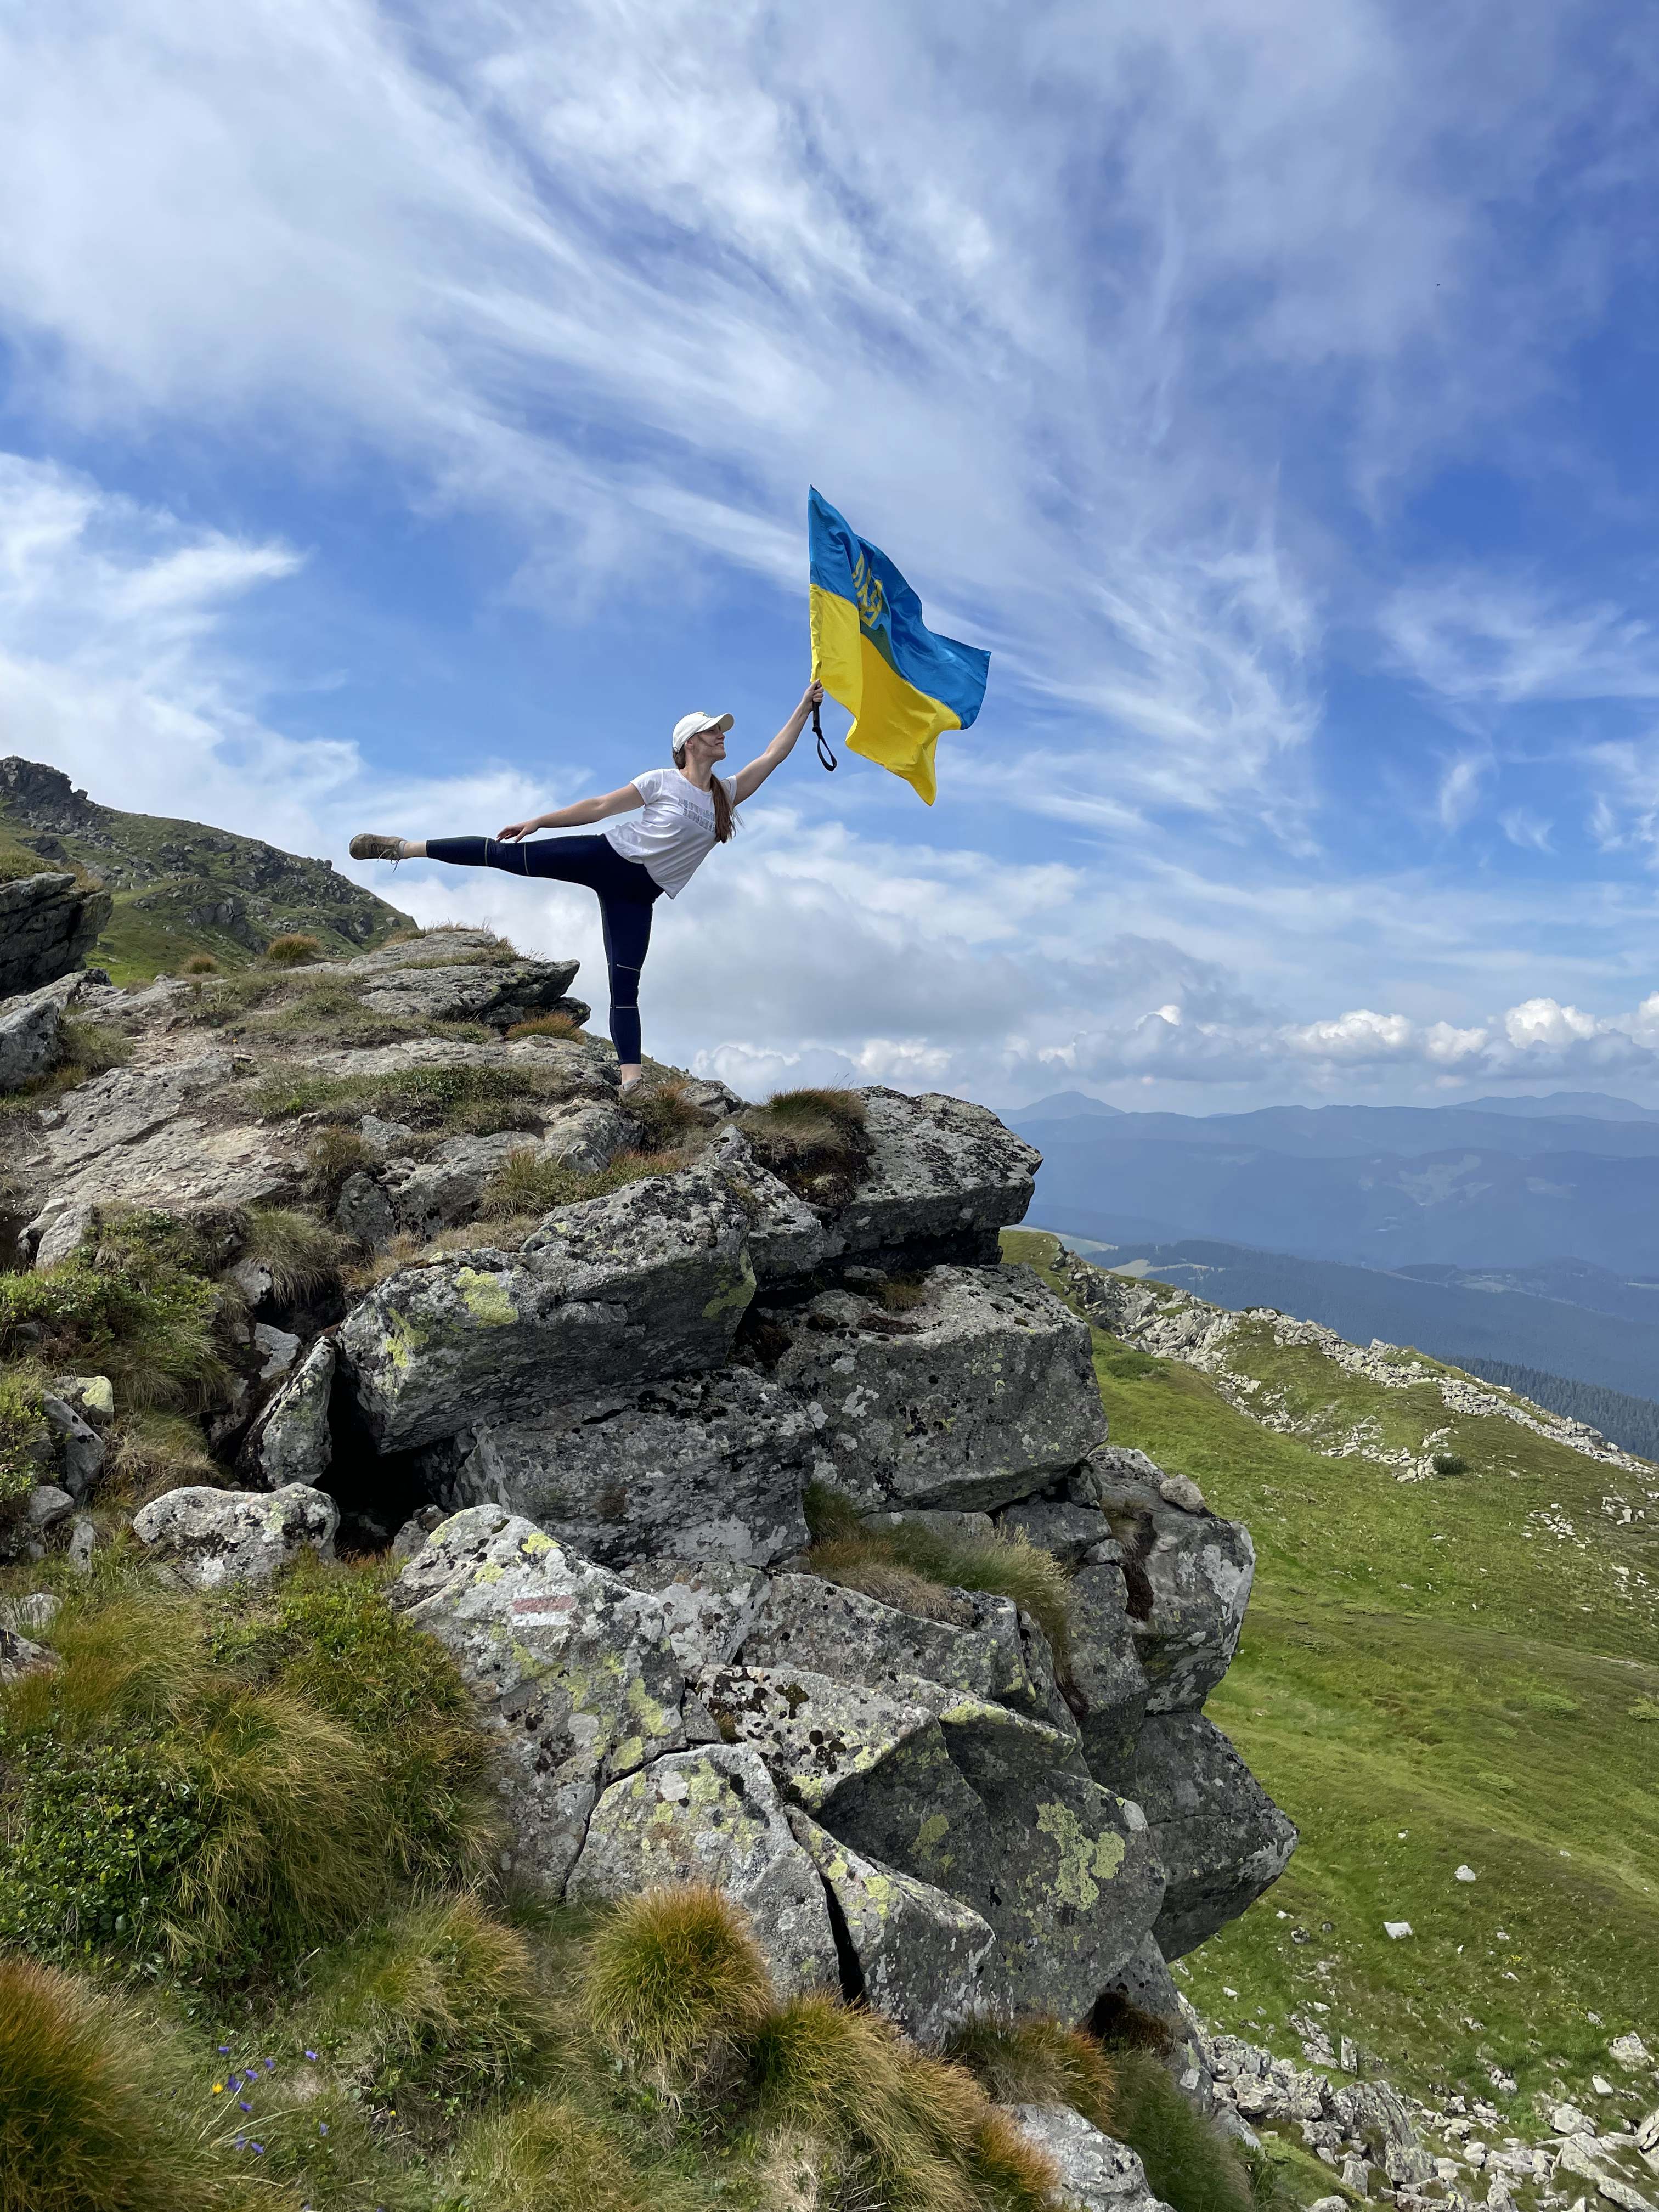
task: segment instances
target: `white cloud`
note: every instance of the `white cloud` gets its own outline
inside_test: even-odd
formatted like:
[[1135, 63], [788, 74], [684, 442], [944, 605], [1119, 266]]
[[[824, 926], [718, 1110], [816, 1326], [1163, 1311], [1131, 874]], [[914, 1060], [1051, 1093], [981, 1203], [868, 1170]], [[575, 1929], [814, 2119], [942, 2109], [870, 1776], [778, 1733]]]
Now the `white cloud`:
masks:
[[[1371, 487], [1431, 442], [1479, 437], [1593, 304], [1577, 245], [1601, 206], [1589, 181], [1559, 209], [1559, 252], [1510, 284], [1494, 211], [1533, 186], [1590, 111], [1609, 163], [1642, 166], [1638, 118], [1563, 63], [1568, 25], [1545, 19], [1520, 43], [1495, 5], [1409, 21], [1371, 0], [1216, 0], [1151, 13], [1055, 4], [1032, 15], [969, 0], [944, 33], [935, 12], [855, 0], [830, 15], [704, 0], [576, 0], [551, 15], [521, 0], [392, 9], [348, 0], [225, 11], [201, 0], [97, 0], [0, 23], [0, 191], [15, 211], [0, 249], [0, 305], [41, 417], [123, 428], [184, 417], [201, 436], [270, 433], [318, 463], [365, 441], [436, 499], [509, 514], [528, 538], [520, 592], [565, 609], [705, 547], [796, 591], [801, 489], [816, 475], [870, 533], [902, 547], [938, 621], [999, 650], [998, 691], [1064, 705], [1090, 739], [1075, 755], [1079, 799], [1242, 816], [1305, 843], [1304, 748], [1320, 714], [1321, 615], [1305, 576], [1326, 550], [1305, 515], [1280, 523], [1277, 461], [1318, 416], [1340, 476]], [[1455, 655], [1421, 613], [1429, 657]]]
[[1570, 605], [1558, 592], [1531, 582], [1468, 573], [1422, 581], [1396, 593], [1383, 611], [1381, 626], [1401, 664], [1424, 687], [1455, 706], [1506, 707], [1534, 701], [1643, 700], [1659, 697], [1659, 631], [1627, 610], [1609, 605]]

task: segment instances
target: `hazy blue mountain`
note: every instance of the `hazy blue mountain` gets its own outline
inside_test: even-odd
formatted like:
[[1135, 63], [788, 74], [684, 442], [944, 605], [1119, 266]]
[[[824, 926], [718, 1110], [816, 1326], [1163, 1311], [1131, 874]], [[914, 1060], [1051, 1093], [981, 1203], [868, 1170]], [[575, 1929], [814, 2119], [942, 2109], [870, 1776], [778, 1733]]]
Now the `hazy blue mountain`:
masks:
[[[1107, 1239], [1204, 1237], [1385, 1268], [1439, 1261], [1463, 1270], [1530, 1267], [1550, 1255], [1584, 1261], [1626, 1278], [1659, 1275], [1659, 1152], [1632, 1157], [1565, 1149], [1518, 1150], [1469, 1143], [1414, 1153], [1291, 1154], [1258, 1144], [1179, 1141], [1131, 1134], [1128, 1116], [1106, 1122], [1077, 1120], [1017, 1125], [1044, 1153], [1032, 1216], [1060, 1231]], [[1531, 1139], [1563, 1124], [1520, 1123]], [[1583, 1123], [1575, 1127], [1638, 1130], [1640, 1126]]]
[[1654, 1293], [1656, 1313], [1649, 1322], [1517, 1289], [1468, 1287], [1462, 1283], [1375, 1270], [1208, 1239], [1158, 1243], [1115, 1241], [1109, 1249], [1085, 1236], [1073, 1236], [1041, 1205], [1041, 1193], [1030, 1223], [1057, 1230], [1097, 1263], [1150, 1274], [1234, 1310], [1260, 1304], [1323, 1323], [1352, 1341], [1407, 1344], [1457, 1364], [1502, 1362], [1650, 1401], [1659, 1392], [1659, 1293]]
[[[1198, 1117], [1170, 1113], [1097, 1113], [1069, 1103], [1060, 1112], [1028, 1109], [1005, 1117], [1024, 1134], [1047, 1124], [1071, 1122], [1068, 1136], [1120, 1146], [1151, 1140], [1214, 1149], [1252, 1146], [1292, 1157], [1357, 1158], [1388, 1153], [1406, 1158], [1441, 1153], [1459, 1146], [1528, 1154], [1559, 1152], [1626, 1157], [1659, 1157], [1659, 1119], [1560, 1115], [1536, 1118], [1490, 1112], [1480, 1104], [1439, 1108], [1330, 1106], [1322, 1108], [1278, 1107]], [[1060, 1094], [1075, 1102], [1082, 1094]]]
[[1084, 1115], [1114, 1118], [1122, 1115], [1124, 1110], [1073, 1089], [1049, 1096], [1002, 1116], [1011, 1126], [1023, 1119], [1062, 1120]]
[[1544, 1097], [1492, 1097], [1467, 1102], [1469, 1107], [1515, 1116], [1553, 1118], [1561, 1115], [1632, 1121], [1659, 1121], [1659, 1109], [1640, 1106], [1632, 1102], [1598, 1092], [1559, 1092]]

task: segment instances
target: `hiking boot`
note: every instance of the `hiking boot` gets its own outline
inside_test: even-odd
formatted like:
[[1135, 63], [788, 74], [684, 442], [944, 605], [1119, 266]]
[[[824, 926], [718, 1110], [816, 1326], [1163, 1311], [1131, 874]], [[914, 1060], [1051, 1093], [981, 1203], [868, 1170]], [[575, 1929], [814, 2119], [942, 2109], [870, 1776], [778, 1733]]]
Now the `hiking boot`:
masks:
[[368, 833], [361, 833], [353, 836], [349, 846], [349, 856], [356, 860], [383, 860], [397, 863], [402, 857], [403, 840], [399, 837]]

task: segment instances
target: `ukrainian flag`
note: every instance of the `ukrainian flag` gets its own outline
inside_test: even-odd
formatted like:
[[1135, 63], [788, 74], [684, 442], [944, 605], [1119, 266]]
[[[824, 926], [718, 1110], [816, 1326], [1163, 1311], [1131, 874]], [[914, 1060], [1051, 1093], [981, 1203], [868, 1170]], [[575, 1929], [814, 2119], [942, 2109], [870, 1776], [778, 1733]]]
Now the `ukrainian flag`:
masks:
[[980, 709], [988, 678], [989, 654], [927, 629], [920, 599], [879, 548], [857, 537], [837, 512], [813, 489], [809, 493], [810, 602], [814, 670], [828, 692], [855, 717], [848, 745], [904, 779], [929, 805], [935, 798], [934, 750], [940, 732], [971, 726]]

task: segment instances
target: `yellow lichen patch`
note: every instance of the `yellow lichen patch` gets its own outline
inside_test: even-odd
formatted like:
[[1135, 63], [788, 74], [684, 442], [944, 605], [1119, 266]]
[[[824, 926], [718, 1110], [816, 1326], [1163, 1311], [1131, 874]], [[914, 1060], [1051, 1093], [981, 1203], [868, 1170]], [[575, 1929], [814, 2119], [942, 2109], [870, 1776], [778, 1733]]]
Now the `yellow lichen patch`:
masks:
[[526, 1557], [536, 1556], [556, 1548], [554, 1540], [544, 1532], [538, 1530], [524, 1539], [520, 1547], [520, 1553]]
[[741, 1255], [741, 1271], [737, 1278], [703, 1308], [702, 1317], [706, 1320], [715, 1320], [723, 1312], [733, 1310], [740, 1313], [747, 1308], [754, 1295], [757, 1283], [746, 1247]]
[[1058, 1850], [1058, 1863], [1047, 1885], [1052, 1894], [1081, 1910], [1091, 1909], [1099, 1898], [1099, 1883], [1115, 1875], [1124, 1860], [1125, 1848], [1122, 1838], [1111, 1831], [1091, 1838], [1070, 1808], [1060, 1801], [1048, 1801], [1039, 1807], [1036, 1823], [1039, 1832], [1051, 1838]]
[[457, 1291], [470, 1312], [481, 1325], [489, 1327], [514, 1325], [519, 1318], [518, 1311], [509, 1299], [499, 1277], [465, 1267], [459, 1269], [455, 1279]]

